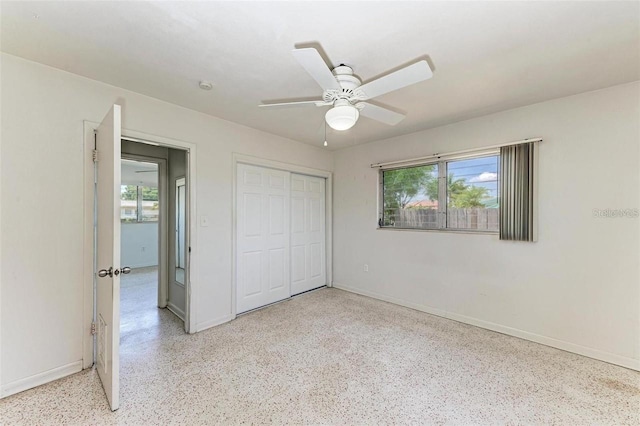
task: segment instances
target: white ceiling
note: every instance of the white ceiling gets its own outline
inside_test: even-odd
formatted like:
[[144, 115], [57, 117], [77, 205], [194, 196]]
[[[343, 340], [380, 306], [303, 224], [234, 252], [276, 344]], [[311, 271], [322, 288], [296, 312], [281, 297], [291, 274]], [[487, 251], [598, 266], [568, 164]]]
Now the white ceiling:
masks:
[[128, 160], [121, 160], [121, 185], [128, 185], [145, 186], [154, 188], [158, 188], [158, 168], [157, 164]]
[[[258, 109], [259, 102], [319, 97], [322, 91], [289, 52], [296, 46], [321, 45], [330, 64], [348, 63], [364, 82], [426, 56], [434, 70], [434, 78], [375, 99], [380, 104], [406, 113], [408, 117], [394, 128], [362, 117], [351, 131], [329, 133], [330, 149], [404, 134], [502, 110], [640, 79], [640, 2], [237, 2], [1, 2], [2, 51], [305, 143], [321, 146], [324, 108], [313, 107]], [[215, 87], [209, 92], [197, 88], [199, 79], [211, 80]]]

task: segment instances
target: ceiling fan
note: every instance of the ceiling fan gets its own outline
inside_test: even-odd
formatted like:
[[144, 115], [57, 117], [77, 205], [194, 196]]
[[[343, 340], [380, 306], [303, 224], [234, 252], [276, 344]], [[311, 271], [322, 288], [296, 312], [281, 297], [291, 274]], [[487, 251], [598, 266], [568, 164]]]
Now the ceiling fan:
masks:
[[263, 104], [259, 107], [313, 105], [320, 107], [333, 106], [327, 112], [325, 116], [326, 123], [335, 130], [347, 130], [354, 126], [360, 115], [376, 120], [389, 125], [395, 125], [405, 118], [405, 115], [390, 110], [364, 101], [377, 97], [382, 95], [431, 78], [434, 74], [425, 59], [363, 85], [360, 79], [353, 74], [353, 69], [349, 66], [341, 64], [331, 70], [326, 64], [319, 53], [315, 48], [302, 48], [291, 51], [295, 58], [320, 86], [323, 90], [322, 99], [292, 102]]

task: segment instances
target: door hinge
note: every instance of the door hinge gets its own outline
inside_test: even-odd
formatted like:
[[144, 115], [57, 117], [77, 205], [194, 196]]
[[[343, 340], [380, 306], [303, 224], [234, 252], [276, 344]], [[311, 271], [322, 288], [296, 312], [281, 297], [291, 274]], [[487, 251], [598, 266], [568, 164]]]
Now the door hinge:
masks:
[[92, 322], [91, 325], [91, 330], [90, 328], [91, 334], [91, 335], [95, 335], [96, 333], [96, 326], [95, 322]]
[[92, 152], [92, 156], [94, 164], [96, 162], [98, 162], [98, 151], [99, 150], [95, 149]]

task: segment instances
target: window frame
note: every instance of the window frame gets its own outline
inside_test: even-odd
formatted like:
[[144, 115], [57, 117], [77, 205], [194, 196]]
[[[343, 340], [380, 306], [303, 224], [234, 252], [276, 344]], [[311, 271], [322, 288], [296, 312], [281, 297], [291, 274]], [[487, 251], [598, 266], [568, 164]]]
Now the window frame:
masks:
[[[473, 159], [487, 157], [498, 157], [498, 189], [499, 191], [501, 178], [500, 167], [500, 152], [499, 148], [493, 148], [460, 155], [441, 156], [437, 156], [432, 159], [426, 160], [402, 163], [389, 167], [380, 167], [378, 173], [378, 230], [414, 231], [425, 232], [469, 233], [474, 234], [499, 235], [499, 225], [497, 230], [459, 228], [447, 228], [448, 191], [447, 184], [448, 163], [456, 161]], [[426, 166], [435, 165], [438, 169], [438, 199], [437, 228], [412, 228], [404, 227], [384, 226], [384, 172], [389, 171], [414, 167]], [[500, 219], [498, 216], [498, 226]]]

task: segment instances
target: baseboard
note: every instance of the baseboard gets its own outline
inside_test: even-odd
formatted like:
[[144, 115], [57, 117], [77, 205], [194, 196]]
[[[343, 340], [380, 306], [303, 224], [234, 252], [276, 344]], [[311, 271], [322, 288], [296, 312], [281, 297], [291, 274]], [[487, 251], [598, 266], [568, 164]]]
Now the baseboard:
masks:
[[217, 326], [235, 319], [235, 315], [227, 315], [222, 317], [196, 324], [196, 332], [198, 332]]
[[427, 313], [442, 317], [447, 318], [447, 312], [440, 309], [410, 302], [373, 292], [362, 290], [347, 286], [334, 282], [333, 287], [338, 289], [384, 301], [406, 307]]
[[82, 361], [80, 360], [75, 362], [59, 367], [22, 379], [14, 381], [2, 386], [0, 397], [2, 398], [30, 389], [67, 376], [82, 371]]
[[183, 321], [185, 321], [185, 312], [169, 301], [167, 304], [167, 308], [177, 316]]
[[448, 313], [447, 318], [494, 331], [531, 341], [559, 349], [621, 366], [627, 368], [640, 371], [640, 361], [630, 358], [591, 348], [565, 341], [529, 332], [474, 318], [452, 313]]
[[395, 304], [449, 319], [531, 341], [598, 360], [635, 370], [640, 371], [640, 360], [626, 357], [604, 351], [541, 335], [475, 318], [444, 311], [436, 308], [414, 303], [372, 292], [358, 289], [334, 282], [334, 287], [339, 289]]

